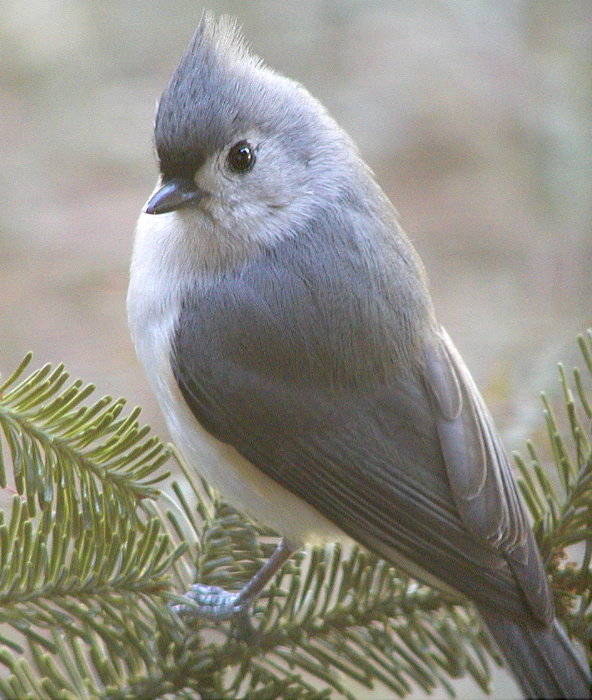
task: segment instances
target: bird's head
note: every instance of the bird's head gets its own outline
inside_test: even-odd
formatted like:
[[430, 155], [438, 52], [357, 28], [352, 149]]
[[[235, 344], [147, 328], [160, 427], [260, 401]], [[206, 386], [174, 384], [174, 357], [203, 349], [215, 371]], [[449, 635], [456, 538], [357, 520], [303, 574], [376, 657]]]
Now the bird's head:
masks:
[[155, 123], [155, 143], [160, 172], [159, 182], [144, 210], [147, 215], [174, 215], [187, 225], [224, 240], [225, 245], [242, 238], [262, 243], [288, 233], [291, 225], [304, 218], [315, 200], [315, 192], [323, 189], [322, 198], [325, 202], [332, 187], [339, 188], [339, 172], [344, 170], [344, 162], [355, 153], [350, 141], [322, 107], [301, 85], [270, 70], [248, 51], [234, 21], [224, 18], [216, 20], [206, 14], [201, 21], [192, 39], [159, 103]]

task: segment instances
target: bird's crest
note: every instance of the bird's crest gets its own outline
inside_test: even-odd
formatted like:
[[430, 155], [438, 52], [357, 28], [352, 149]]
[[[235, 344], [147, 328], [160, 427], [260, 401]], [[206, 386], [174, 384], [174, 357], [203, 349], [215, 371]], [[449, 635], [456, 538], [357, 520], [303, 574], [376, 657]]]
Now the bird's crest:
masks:
[[234, 63], [241, 63], [260, 68], [262, 61], [252, 53], [245, 40], [241, 29], [236, 19], [227, 15], [217, 17], [211, 13], [206, 11], [203, 15], [180, 63], [179, 68], [195, 69], [197, 63], [201, 61], [209, 62], [213, 61], [223, 62], [227, 65]]

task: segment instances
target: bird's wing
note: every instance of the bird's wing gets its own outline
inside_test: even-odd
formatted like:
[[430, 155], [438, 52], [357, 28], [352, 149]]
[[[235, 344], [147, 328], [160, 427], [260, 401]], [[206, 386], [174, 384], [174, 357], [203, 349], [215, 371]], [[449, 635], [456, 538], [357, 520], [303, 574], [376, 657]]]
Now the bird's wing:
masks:
[[[361, 544], [390, 560], [397, 551], [442, 581], [476, 601], [519, 615], [531, 610], [542, 620], [551, 617], [551, 603], [540, 559], [522, 509], [507, 460], [491, 420], [465, 367], [445, 333], [431, 333], [424, 361], [415, 367], [401, 367], [383, 358], [360, 317], [374, 301], [365, 294], [341, 315], [337, 309], [349, 306], [344, 297], [335, 305], [336, 291], [329, 281], [323, 289], [288, 266], [269, 260], [257, 270], [222, 280], [186, 303], [180, 317], [171, 357], [174, 374], [184, 397], [199, 422], [217, 438], [235, 447], [243, 456], [284, 487], [301, 497]], [[335, 280], [333, 270], [326, 279]]]
[[441, 328], [428, 352], [425, 375], [434, 406], [438, 436], [451, 490], [459, 516], [469, 531], [503, 553], [533, 611], [543, 620], [550, 621], [553, 616], [553, 605], [542, 563], [529, 526], [508, 458], [489, 412], [465, 364], [445, 330]]

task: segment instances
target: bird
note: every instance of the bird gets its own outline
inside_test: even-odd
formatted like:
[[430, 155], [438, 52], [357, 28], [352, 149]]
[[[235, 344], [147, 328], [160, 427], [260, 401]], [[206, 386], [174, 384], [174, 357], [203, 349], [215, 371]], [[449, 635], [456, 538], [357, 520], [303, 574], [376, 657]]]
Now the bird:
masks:
[[127, 303], [131, 337], [174, 440], [184, 457], [234, 506], [277, 531], [283, 537], [274, 554], [239, 594], [196, 584], [191, 594], [204, 617], [222, 620], [244, 613], [282, 564], [306, 542], [355, 541], [393, 565], [459, 599], [473, 602], [526, 697], [590, 697], [590, 674], [556, 618], [544, 567], [505, 451], [490, 414], [466, 366], [444, 328], [437, 322], [423, 264], [398, 222], [398, 216], [349, 136], [300, 83], [276, 73], [253, 54], [235, 20], [205, 13], [158, 103], [154, 126], [154, 141], [159, 170], [158, 182], [136, 225]]

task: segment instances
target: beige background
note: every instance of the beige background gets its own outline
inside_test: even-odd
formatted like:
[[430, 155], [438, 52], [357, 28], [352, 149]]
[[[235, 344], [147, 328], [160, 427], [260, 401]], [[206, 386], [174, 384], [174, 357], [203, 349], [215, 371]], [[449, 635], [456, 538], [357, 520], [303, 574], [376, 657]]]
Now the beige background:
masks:
[[[472, 369], [512, 449], [539, 426], [538, 390], [556, 390], [555, 360], [575, 360], [573, 336], [590, 324], [592, 151], [591, 110], [592, 4], [584, 0], [348, 1], [344, 0], [231, 2], [131, 1], [0, 0], [0, 372], [9, 372], [29, 348], [35, 351], [35, 363], [64, 361], [72, 374], [97, 383], [99, 393], [122, 395], [145, 407], [144, 416], [164, 436], [164, 427], [128, 340], [124, 304], [134, 221], [157, 177], [151, 143], [151, 125], [156, 101], [204, 8], [237, 15], [254, 50], [275, 68], [305, 83], [352, 135], [400, 212], [402, 222], [427, 264], [437, 311]], [[496, 697], [507, 697], [511, 688], [496, 684]], [[475, 691], [462, 688], [460, 697], [472, 697]]]

